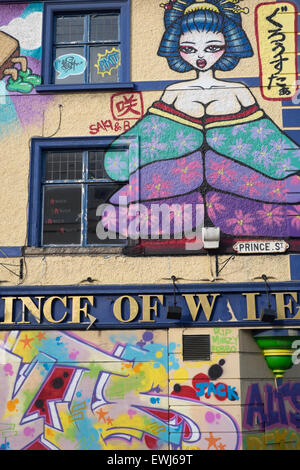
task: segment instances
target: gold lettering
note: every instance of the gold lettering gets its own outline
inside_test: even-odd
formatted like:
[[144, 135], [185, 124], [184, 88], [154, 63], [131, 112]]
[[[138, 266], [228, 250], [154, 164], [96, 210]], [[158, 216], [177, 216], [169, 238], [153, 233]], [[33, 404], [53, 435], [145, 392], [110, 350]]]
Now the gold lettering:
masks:
[[229, 299], [227, 299], [227, 306], [229, 313], [233, 316], [231, 317], [235, 317], [235, 319], [237, 319], [235, 314], [230, 303]]
[[256, 301], [255, 297], [261, 294], [257, 293], [243, 293], [242, 295], [246, 297], [247, 305], [247, 318], [246, 316], [245, 320], [257, 320], [256, 313]]
[[298, 317], [298, 312], [295, 317], [291, 318], [286, 318], [286, 308], [291, 314], [292, 310], [292, 302], [291, 298], [287, 304], [285, 304], [285, 295], [290, 295], [297, 303], [297, 293], [295, 292], [281, 292], [279, 293], [274, 293], [276, 300], [277, 319], [294, 319]]
[[[133, 297], [129, 296], [120, 296], [115, 302], [113, 308], [113, 312], [116, 319], [123, 323], [127, 323], [132, 321], [136, 318], [137, 314], [138, 316], [139, 306], [137, 302]], [[126, 298], [129, 302], [129, 318], [126, 320], [123, 319], [122, 312], [122, 306], [123, 300], [126, 300]]]
[[6, 324], [12, 324], [16, 323], [13, 321], [13, 303], [16, 298], [17, 297], [3, 297], [2, 300], [4, 300], [4, 319], [3, 323]]
[[300, 305], [297, 305], [296, 315], [292, 318], [294, 319], [300, 319]]
[[81, 314], [83, 314], [86, 318], [88, 315], [87, 309], [88, 305], [86, 304], [83, 306], [81, 306], [81, 300], [86, 299], [93, 307], [94, 303], [94, 297], [92, 296], [69, 296], [70, 299], [72, 299], [72, 321], [68, 322], [69, 323], [80, 323], [81, 321]]
[[153, 306], [151, 306], [151, 298], [155, 296], [162, 305], [164, 301], [164, 299], [163, 295], [139, 295], [139, 297], [141, 297], [143, 301], [142, 308], [142, 320], [139, 320], [139, 322], [153, 322], [156, 320], [151, 320], [151, 310], [153, 310], [154, 314], [154, 316], [157, 316], [157, 302], [156, 300]]
[[45, 301], [44, 306], [43, 312], [45, 319], [51, 323], [58, 323], [62, 322], [65, 318], [67, 314], [67, 312], [65, 312], [64, 316], [59, 320], [54, 320], [52, 316], [52, 305], [55, 300], [61, 301], [65, 308], [67, 304], [67, 298], [66, 296], [62, 298], [61, 297], [53, 296], [54, 297], [50, 297]]
[[44, 296], [41, 297], [34, 297], [39, 300], [38, 301], [38, 306], [36, 305], [30, 297], [21, 297], [20, 299], [22, 302], [22, 321], [18, 322], [18, 324], [26, 324], [30, 323], [30, 321], [26, 321], [25, 318], [26, 309], [34, 316], [38, 323], [40, 323], [41, 313], [41, 300], [44, 299]]
[[[197, 316], [199, 312], [201, 305], [203, 310], [203, 311], [208, 322], [210, 320], [216, 299], [221, 294], [211, 294], [212, 298], [213, 298], [211, 303], [209, 303], [208, 298], [209, 294], [182, 294], [185, 298], [188, 307], [193, 320], [194, 321], [196, 321]], [[198, 306], [196, 303], [194, 297], [198, 297]]]

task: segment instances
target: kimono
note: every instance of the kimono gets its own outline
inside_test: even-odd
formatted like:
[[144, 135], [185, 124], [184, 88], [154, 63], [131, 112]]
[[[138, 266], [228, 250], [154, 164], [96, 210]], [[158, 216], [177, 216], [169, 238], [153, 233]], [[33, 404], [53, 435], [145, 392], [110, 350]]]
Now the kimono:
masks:
[[[116, 139], [106, 153], [104, 165], [107, 173], [113, 180], [128, 182], [110, 198], [110, 204], [123, 207], [124, 213], [120, 212], [115, 222], [117, 231], [127, 236], [123, 217], [130, 221], [135, 215], [129, 210], [142, 206], [139, 216], [139, 229], [141, 237], [149, 235], [149, 225], [155, 226], [154, 232], [160, 237], [164, 235], [163, 221], [156, 221], [152, 208], [163, 204], [172, 209], [171, 232], [175, 238], [182, 229], [176, 215], [176, 210], [186, 207], [185, 221], [191, 231], [200, 226], [218, 226], [224, 236], [279, 237], [300, 237], [300, 198], [299, 147], [278, 128], [274, 123], [256, 104], [246, 108], [235, 114], [220, 116], [205, 116], [200, 119], [194, 118], [158, 100], [150, 108], [145, 116], [127, 132]], [[103, 216], [102, 224], [109, 226], [109, 217]], [[128, 146], [128, 152], [117, 150], [124, 144]]]

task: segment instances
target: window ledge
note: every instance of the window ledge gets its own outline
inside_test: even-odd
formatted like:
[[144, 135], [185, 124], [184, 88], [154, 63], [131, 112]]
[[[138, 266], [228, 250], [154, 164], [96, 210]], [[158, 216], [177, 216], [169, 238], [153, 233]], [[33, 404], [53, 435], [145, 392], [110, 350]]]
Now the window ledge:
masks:
[[115, 83], [95, 84], [62, 85], [56, 84], [45, 84], [35, 87], [36, 91], [41, 93], [44, 92], [70, 92], [74, 91], [74, 92], [78, 91], [82, 92], [84, 91], [103, 90], [101, 91], [110, 90], [135, 89], [135, 83], [131, 82], [113, 82]]
[[56, 255], [60, 256], [69, 255], [89, 256], [102, 255], [123, 255], [123, 247], [117, 246], [114, 247], [110, 246], [106, 247], [104, 246], [102, 247], [24, 247], [24, 256], [47, 256]]

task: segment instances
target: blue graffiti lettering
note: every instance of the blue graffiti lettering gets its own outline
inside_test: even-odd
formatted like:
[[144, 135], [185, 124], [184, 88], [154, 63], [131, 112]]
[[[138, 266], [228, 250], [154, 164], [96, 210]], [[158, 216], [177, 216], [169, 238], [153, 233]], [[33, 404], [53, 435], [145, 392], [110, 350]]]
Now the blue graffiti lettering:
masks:
[[[216, 396], [219, 397], [226, 397], [226, 395], [229, 400], [235, 401], [233, 400], [239, 400], [239, 398], [236, 391], [234, 387], [228, 386], [230, 385], [225, 386], [225, 384], [217, 384], [217, 386], [216, 386], [211, 382], [201, 382], [196, 384], [197, 391], [196, 393], [198, 397], [200, 397], [204, 395], [208, 398], [210, 397], [212, 393]], [[207, 391], [205, 392], [206, 387]]]
[[[292, 383], [288, 382], [277, 389], [267, 383], [262, 394], [258, 383], [254, 383], [249, 387], [246, 399], [243, 426], [249, 430], [258, 425], [260, 430], [269, 429], [276, 427], [291, 427], [297, 430], [300, 430], [300, 383]], [[290, 409], [292, 405], [294, 409]]]

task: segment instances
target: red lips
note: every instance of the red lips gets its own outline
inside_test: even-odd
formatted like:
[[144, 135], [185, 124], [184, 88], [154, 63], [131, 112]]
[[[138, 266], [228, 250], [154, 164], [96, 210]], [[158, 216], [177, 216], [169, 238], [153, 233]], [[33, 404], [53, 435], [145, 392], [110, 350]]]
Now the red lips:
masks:
[[205, 68], [206, 64], [207, 66], [207, 61], [204, 59], [198, 59], [196, 63], [197, 67], [201, 69]]

